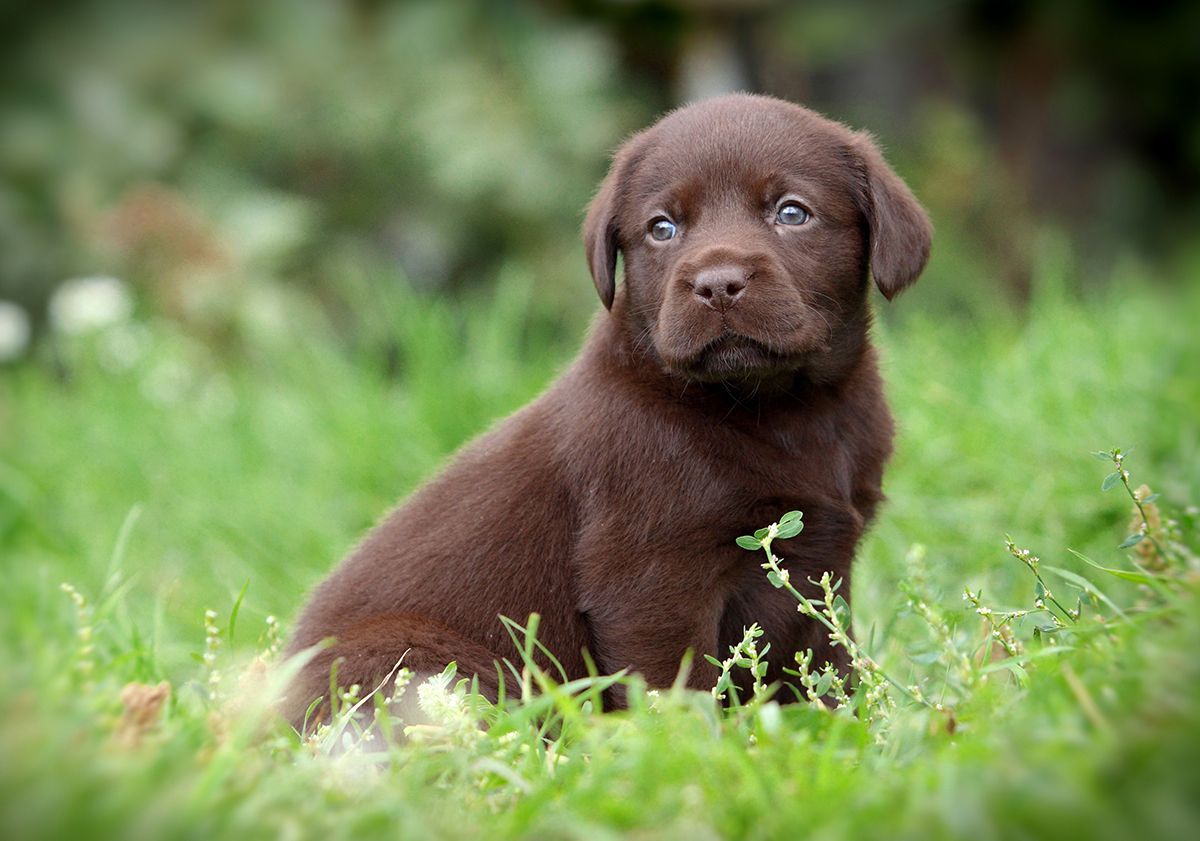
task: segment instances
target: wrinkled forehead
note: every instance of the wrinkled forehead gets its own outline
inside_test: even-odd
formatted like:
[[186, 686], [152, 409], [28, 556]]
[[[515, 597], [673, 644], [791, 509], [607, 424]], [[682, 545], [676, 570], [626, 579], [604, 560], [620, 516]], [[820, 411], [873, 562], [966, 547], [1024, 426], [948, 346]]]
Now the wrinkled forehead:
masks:
[[757, 105], [719, 108], [691, 107], [668, 116], [646, 133], [631, 180], [629, 197], [636, 204], [675, 201], [691, 202], [799, 191], [816, 200], [847, 206], [860, 175], [850, 152], [851, 135], [845, 128], [796, 106]]

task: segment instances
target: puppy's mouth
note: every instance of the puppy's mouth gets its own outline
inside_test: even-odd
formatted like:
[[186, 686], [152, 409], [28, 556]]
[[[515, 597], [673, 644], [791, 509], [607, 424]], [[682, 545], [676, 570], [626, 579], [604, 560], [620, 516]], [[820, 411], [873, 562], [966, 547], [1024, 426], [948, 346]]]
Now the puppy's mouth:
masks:
[[709, 341], [693, 354], [673, 366], [682, 374], [690, 379], [703, 382], [716, 382], [770, 378], [798, 368], [801, 362], [796, 354], [784, 353], [774, 350], [759, 340], [740, 334], [727, 331]]

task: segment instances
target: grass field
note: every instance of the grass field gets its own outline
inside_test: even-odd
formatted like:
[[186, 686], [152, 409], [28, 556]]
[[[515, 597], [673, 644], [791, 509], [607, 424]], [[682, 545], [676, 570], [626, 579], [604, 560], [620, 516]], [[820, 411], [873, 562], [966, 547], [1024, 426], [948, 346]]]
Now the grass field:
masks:
[[[630, 712], [599, 716], [586, 698], [554, 689], [486, 715], [485, 733], [453, 691], [426, 693], [442, 705], [446, 727], [396, 750], [382, 769], [328, 756], [258, 714], [251, 689], [266, 680], [252, 660], [273, 647], [268, 616], [287, 626], [308, 590], [388, 506], [431, 474], [455, 447], [534, 395], [571, 356], [584, 325], [555, 330], [531, 315], [529, 288], [511, 277], [486, 301], [378, 305], [375, 316], [395, 338], [388, 377], [383, 353], [351, 349], [306, 310], [220, 351], [154, 319], [62, 342], [57, 358], [0, 372], [0, 658], [0, 837], [318, 838], [364, 837], [695, 838], [1182, 837], [1200, 832], [1200, 620], [1194, 503], [1200, 499], [1200, 342], [1195, 337], [1200, 284], [1129, 282], [1079, 296], [1043, 276], [1026, 311], [989, 307], [953, 316], [925, 314], [919, 286], [876, 329], [901, 436], [885, 485], [890, 498], [857, 560], [853, 605], [856, 635], [890, 683], [854, 713], [755, 698], [721, 714], [706, 693], [643, 693], [634, 682]], [[1143, 481], [1162, 495], [1150, 507], [1178, 523], [1125, 550], [1133, 506], [1122, 482], [1100, 491], [1112, 468], [1091, 456], [1121, 446], [1134, 489]], [[995, 610], [1033, 610], [1005, 625], [1005, 645], [991, 642], [988, 620], [962, 598], [966, 587]], [[169, 700], [140, 723], [125, 684], [170, 684]], [[1041, 558], [1046, 597], [1029, 568], [1005, 549], [1006, 535]], [[1126, 576], [1094, 569], [1068, 549]]]

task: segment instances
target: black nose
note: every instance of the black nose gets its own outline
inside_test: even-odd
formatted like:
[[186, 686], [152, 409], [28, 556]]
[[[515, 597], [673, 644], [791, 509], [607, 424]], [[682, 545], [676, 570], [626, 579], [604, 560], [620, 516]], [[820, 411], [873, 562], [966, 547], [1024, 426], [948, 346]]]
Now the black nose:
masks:
[[744, 295], [747, 284], [747, 278], [744, 270], [734, 266], [719, 266], [701, 270], [696, 276], [691, 285], [694, 296], [703, 304], [723, 312], [734, 306]]

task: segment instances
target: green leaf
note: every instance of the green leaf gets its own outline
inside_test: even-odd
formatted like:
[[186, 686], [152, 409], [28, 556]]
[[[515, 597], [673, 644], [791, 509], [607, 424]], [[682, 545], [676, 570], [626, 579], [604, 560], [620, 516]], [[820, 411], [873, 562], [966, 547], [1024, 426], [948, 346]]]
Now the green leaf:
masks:
[[1142, 500], [1140, 501], [1144, 504], [1150, 504], [1155, 502], [1159, 497], [1159, 493], [1152, 493]]
[[715, 666], [719, 668], [723, 665], [719, 659], [710, 654], [703, 654], [704, 658], [710, 663]]
[[1040, 580], [1035, 583], [1035, 599], [1041, 600], [1045, 598], [1046, 594], [1046, 590], [1044, 586]]
[[778, 537], [785, 539], [793, 537], [802, 531], [804, 527], [803, 521], [799, 519], [795, 519], [785, 524], [781, 522], [778, 529]]
[[1069, 570], [1048, 565], [1044, 565], [1040, 568], [1060, 577], [1086, 592], [1093, 594], [1104, 604], [1124, 619], [1124, 611], [1089, 580], [1082, 576]]
[[792, 523], [794, 521], [802, 519], [803, 513], [797, 510], [793, 510], [788, 512], [781, 517], [778, 524], [781, 526]]
[[1121, 481], [1122, 475], [1121, 471], [1119, 470], [1111, 473], [1106, 476], [1102, 483], [1101, 488], [1102, 491], [1107, 491], [1114, 487], [1117, 483]]
[[931, 650], [925, 652], [908, 655], [911, 661], [920, 665], [929, 665], [938, 661], [942, 657], [942, 652], [935, 650]]
[[1118, 549], [1126, 549], [1131, 547], [1142, 541], [1145, 537], [1145, 535], [1140, 533], [1130, 534], [1119, 546]]
[[1111, 461], [1112, 457], [1110, 453], [1102, 451], [1096, 451], [1092, 453], [1095, 458], [1100, 461]]
[[754, 669], [754, 675], [758, 678], [762, 678], [766, 673], [769, 664], [765, 661], [757, 664], [757, 665]]
[[815, 694], [819, 697], [824, 696], [829, 690], [832, 684], [833, 672], [827, 670], [820, 678], [814, 688]]
[[776, 588], [778, 589], [783, 587], [783, 582], [778, 573], [773, 570], [769, 570], [767, 574], [768, 581]]
[[1074, 651], [1074, 646], [1056, 645], [1042, 648], [1013, 657], [995, 661], [982, 665], [979, 670], [980, 674], [987, 674], [1002, 670], [1019, 670], [1024, 675], [1023, 664], [1034, 660], [1048, 658], [1057, 655]]
[[1123, 580], [1150, 586], [1160, 585], [1160, 576], [1155, 576], [1147, 573], [1107, 568], [1093, 561], [1075, 550], [1067, 550], [1089, 565]]
[[236, 599], [232, 608], [229, 621], [227, 635], [228, 642], [232, 647], [233, 643], [237, 620], [242, 604], [250, 583], [249, 579], [247, 579]]
[[736, 542], [738, 546], [746, 550], [755, 551], [761, 548], [761, 540], [749, 535], [744, 535], [736, 538]]
[[769, 528], [764, 527], [759, 529], [754, 532], [754, 537], [761, 540], [767, 536], [769, 532]]
[[844, 627], [847, 625], [850, 613], [850, 609], [848, 603], [845, 598], [840, 595], [836, 595], [833, 601], [833, 607], [834, 613], [838, 616], [840, 624]]

